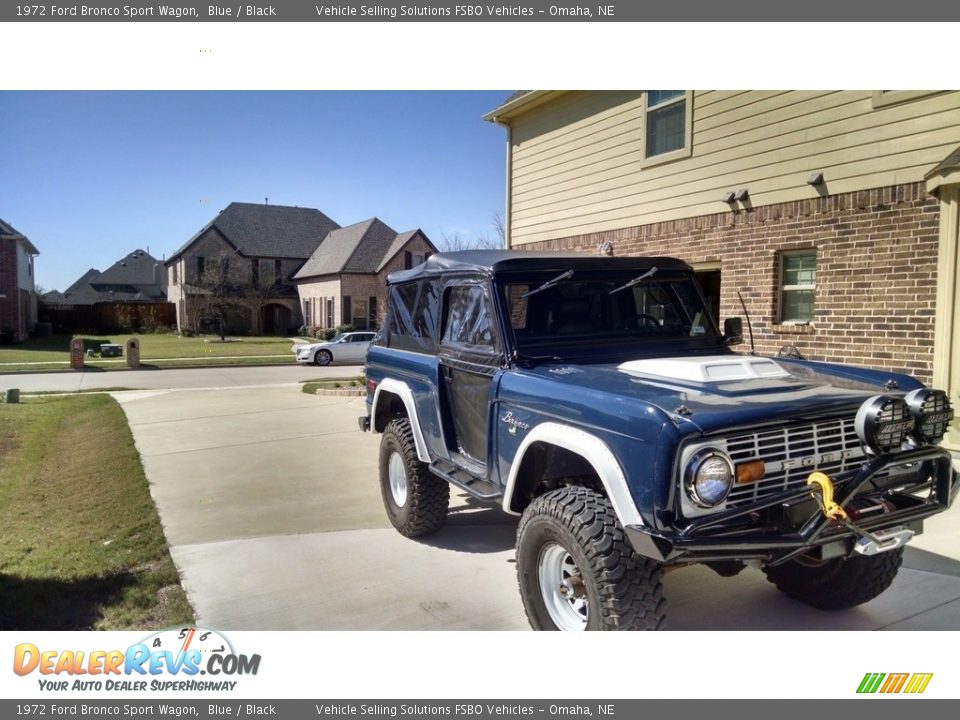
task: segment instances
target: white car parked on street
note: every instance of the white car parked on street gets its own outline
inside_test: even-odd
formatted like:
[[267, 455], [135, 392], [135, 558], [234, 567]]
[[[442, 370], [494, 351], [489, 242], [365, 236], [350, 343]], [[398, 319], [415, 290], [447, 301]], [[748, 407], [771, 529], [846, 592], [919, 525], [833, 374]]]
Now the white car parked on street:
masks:
[[363, 364], [368, 349], [375, 336], [376, 332], [366, 331], [344, 333], [336, 336], [328, 341], [310, 344], [299, 345], [295, 347], [296, 358], [298, 363], [326, 366], [334, 362], [354, 364]]

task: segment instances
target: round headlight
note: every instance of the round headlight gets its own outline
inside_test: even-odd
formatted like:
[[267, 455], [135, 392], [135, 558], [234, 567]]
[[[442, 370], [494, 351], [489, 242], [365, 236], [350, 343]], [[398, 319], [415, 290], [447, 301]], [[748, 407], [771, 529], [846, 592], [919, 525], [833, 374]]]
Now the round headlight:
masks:
[[915, 421], [915, 431], [914, 436], [921, 444], [937, 444], [946, 433], [954, 415], [948, 396], [944, 391], [921, 388], [906, 394], [905, 399]]
[[727, 455], [716, 449], [707, 448], [699, 451], [693, 456], [688, 464], [685, 483], [687, 495], [693, 503], [700, 507], [707, 508], [714, 507], [719, 504], [725, 499], [731, 488], [734, 476], [733, 464]]
[[855, 429], [861, 442], [867, 448], [877, 454], [898, 453], [913, 431], [915, 423], [906, 402], [900, 399], [879, 395], [870, 398], [861, 405], [855, 418]]

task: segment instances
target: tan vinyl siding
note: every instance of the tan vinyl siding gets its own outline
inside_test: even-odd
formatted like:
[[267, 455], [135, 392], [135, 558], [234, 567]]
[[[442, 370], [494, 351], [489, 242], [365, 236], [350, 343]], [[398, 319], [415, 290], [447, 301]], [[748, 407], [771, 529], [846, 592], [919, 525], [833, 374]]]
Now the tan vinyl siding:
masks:
[[729, 208], [720, 199], [726, 191], [748, 188], [752, 207], [818, 197], [818, 191], [805, 183], [812, 170], [824, 171], [828, 193], [834, 194], [920, 181], [925, 173], [960, 144], [960, 92], [945, 92], [875, 108], [873, 91], [694, 91], [692, 156], [640, 169], [644, 159], [644, 99], [641, 91], [570, 92], [511, 120], [511, 238], [514, 245], [573, 235], [722, 212]]

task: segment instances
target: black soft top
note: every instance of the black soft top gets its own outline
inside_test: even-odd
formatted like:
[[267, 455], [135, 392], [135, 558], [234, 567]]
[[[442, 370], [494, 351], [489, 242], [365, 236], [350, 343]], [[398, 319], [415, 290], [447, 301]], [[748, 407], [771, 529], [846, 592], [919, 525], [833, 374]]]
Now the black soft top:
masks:
[[678, 259], [664, 256], [652, 257], [613, 257], [571, 252], [526, 251], [508, 250], [467, 250], [467, 251], [434, 254], [421, 264], [411, 269], [389, 273], [388, 283], [393, 284], [446, 274], [475, 274], [492, 275], [510, 271], [529, 271], [602, 270], [610, 271], [627, 270], [644, 270], [654, 266], [661, 270], [691, 270], [690, 266]]

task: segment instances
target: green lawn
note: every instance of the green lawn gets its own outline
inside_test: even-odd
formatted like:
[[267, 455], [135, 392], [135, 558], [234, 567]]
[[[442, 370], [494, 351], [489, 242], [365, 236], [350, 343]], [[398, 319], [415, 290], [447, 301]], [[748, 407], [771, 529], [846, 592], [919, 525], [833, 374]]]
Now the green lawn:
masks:
[[114, 400], [107, 395], [79, 395], [68, 397], [33, 398], [20, 405], [0, 404], [0, 628], [5, 630], [156, 629], [193, 622], [193, 614], [172, 561], [125, 416]]
[[304, 381], [301, 387], [303, 393], [310, 394], [314, 394], [317, 389], [334, 389], [346, 387], [363, 387], [366, 380], [364, 376], [353, 376], [351, 377], [343, 377], [325, 378], [314, 380]]
[[[295, 363], [290, 340], [283, 337], [251, 337], [229, 338], [227, 342], [220, 342], [219, 337], [181, 337], [175, 334], [82, 336], [86, 347], [99, 351], [100, 344], [109, 342], [124, 345], [130, 337], [139, 338], [141, 345], [141, 363], [156, 366], [211, 364], [243, 364], [252, 362]], [[17, 345], [0, 347], [0, 371], [37, 371], [69, 368], [69, 350], [70, 336], [60, 335], [47, 338], [29, 340]], [[124, 359], [102, 360], [95, 358], [86, 360], [88, 365], [107, 369], [126, 367]], [[36, 366], [30, 363], [45, 363]]]

